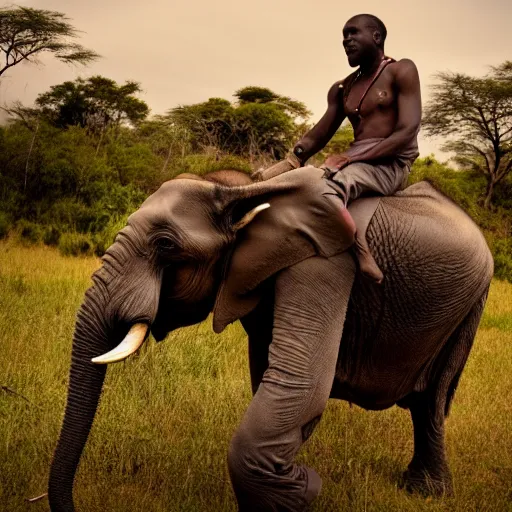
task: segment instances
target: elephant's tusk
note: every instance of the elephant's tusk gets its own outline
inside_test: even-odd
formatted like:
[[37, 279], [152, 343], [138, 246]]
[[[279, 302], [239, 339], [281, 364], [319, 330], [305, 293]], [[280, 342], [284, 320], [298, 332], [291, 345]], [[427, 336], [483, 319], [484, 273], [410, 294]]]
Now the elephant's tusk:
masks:
[[147, 324], [139, 323], [133, 325], [121, 343], [113, 349], [105, 354], [99, 356], [92, 359], [92, 362], [96, 364], [107, 364], [121, 361], [137, 351], [144, 341], [148, 328]]
[[244, 227], [252, 221], [257, 214], [266, 209], [270, 207], [270, 203], [263, 203], [254, 208], [244, 215], [244, 217], [233, 226], [233, 231], [237, 231]]

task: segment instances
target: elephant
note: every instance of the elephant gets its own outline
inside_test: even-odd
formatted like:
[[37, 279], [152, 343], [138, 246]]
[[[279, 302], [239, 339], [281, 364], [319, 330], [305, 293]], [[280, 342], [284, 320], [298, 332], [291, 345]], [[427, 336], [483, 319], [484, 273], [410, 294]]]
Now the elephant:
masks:
[[[249, 366], [253, 398], [227, 450], [227, 465], [240, 511], [298, 511], [307, 509], [320, 490], [321, 479], [313, 469], [294, 464], [295, 454], [315, 429], [329, 398], [342, 399], [369, 410], [382, 410], [397, 405], [410, 411], [414, 435], [414, 455], [404, 475], [408, 488], [440, 494], [451, 492], [452, 482], [444, 444], [444, 422], [473, 343], [493, 274], [493, 261], [483, 236], [473, 221], [458, 206], [425, 181], [415, 184], [394, 196], [378, 198], [366, 231], [367, 242], [386, 278], [380, 286], [361, 277], [351, 251], [356, 227], [348, 232], [340, 221], [341, 202], [327, 183], [322, 170], [309, 165], [256, 184], [230, 170], [205, 178], [185, 174], [165, 183], [132, 215], [102, 259], [77, 315], [73, 341], [67, 404], [49, 475], [49, 499], [52, 512], [73, 512], [73, 481], [97, 408], [108, 363], [123, 359], [138, 348], [151, 332], [158, 342], [175, 329], [203, 321], [213, 311], [213, 329], [220, 333], [229, 323], [240, 320], [248, 336]], [[364, 205], [376, 198], [358, 199]]]

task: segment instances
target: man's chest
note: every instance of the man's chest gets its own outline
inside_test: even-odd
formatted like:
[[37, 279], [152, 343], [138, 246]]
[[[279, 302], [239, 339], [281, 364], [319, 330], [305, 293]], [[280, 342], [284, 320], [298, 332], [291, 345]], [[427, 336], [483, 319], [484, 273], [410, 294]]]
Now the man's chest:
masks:
[[372, 78], [366, 79], [354, 79], [345, 90], [343, 97], [345, 114], [350, 117], [355, 116], [368, 116], [376, 110], [383, 111], [396, 108], [396, 94], [394, 86], [393, 74], [385, 70], [372, 85]]

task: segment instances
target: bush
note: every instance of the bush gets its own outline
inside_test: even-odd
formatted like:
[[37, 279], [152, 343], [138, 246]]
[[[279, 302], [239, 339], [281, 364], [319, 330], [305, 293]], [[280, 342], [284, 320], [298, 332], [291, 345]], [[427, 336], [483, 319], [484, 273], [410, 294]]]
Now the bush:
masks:
[[182, 173], [191, 173], [201, 176], [210, 172], [221, 170], [236, 170], [249, 173], [251, 172], [250, 162], [246, 159], [232, 155], [218, 156], [206, 154], [191, 154], [182, 159], [178, 162], [174, 162], [170, 174], [169, 179], [174, 177]]
[[45, 245], [53, 246], [57, 246], [59, 242], [61, 236], [61, 232], [58, 227], [52, 226], [47, 226], [45, 229], [43, 236], [43, 241]]
[[102, 231], [93, 235], [94, 249], [94, 253], [98, 256], [102, 256], [114, 241], [117, 234], [122, 228], [126, 226], [128, 214], [121, 217], [116, 219], [112, 219]]
[[89, 236], [79, 233], [63, 233], [59, 240], [58, 246], [59, 250], [63, 255], [70, 256], [91, 255], [93, 254], [94, 244]]
[[0, 212], [0, 239], [6, 238], [9, 233], [12, 227], [11, 221], [9, 216], [3, 212]]
[[17, 222], [17, 226], [19, 233], [19, 237], [24, 243], [33, 244], [37, 243], [42, 240], [43, 236], [43, 230], [41, 226], [35, 223], [23, 219]]
[[490, 245], [494, 257], [495, 271], [495, 277], [512, 282], [512, 241], [509, 237], [508, 239], [495, 239]]

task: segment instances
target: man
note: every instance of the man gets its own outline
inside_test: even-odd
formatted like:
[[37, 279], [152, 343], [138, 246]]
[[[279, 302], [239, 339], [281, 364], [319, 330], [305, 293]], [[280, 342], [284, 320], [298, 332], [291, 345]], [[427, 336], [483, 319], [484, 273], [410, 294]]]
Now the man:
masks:
[[[267, 179], [302, 165], [328, 143], [347, 116], [353, 127], [355, 140], [349, 149], [343, 154], [329, 156], [322, 167], [326, 170], [326, 176], [346, 206], [349, 202], [364, 194], [391, 195], [405, 185], [412, 163], [418, 157], [417, 136], [421, 119], [421, 99], [419, 78], [415, 64], [409, 58], [396, 61], [385, 56], [384, 47], [387, 31], [381, 20], [370, 14], [361, 14], [350, 19], [343, 28], [343, 45], [351, 67], [359, 66], [356, 71], [332, 86], [328, 93], [328, 107], [323, 117], [295, 146], [286, 159], [259, 174], [256, 178]], [[379, 283], [383, 277], [368, 249], [365, 239], [356, 237], [356, 252], [362, 272]]]

